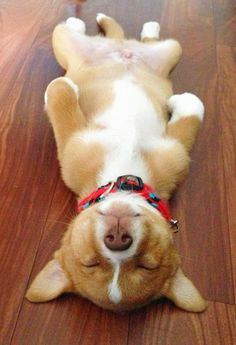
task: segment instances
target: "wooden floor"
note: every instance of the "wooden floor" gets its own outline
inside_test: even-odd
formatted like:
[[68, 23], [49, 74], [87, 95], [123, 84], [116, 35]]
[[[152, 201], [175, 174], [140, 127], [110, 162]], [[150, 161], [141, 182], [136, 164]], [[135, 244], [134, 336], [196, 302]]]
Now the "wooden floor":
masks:
[[[206, 345], [236, 345], [236, 322], [235, 307], [236, 285], [236, 81], [236, 0], [89, 0], [82, 2], [67, 0], [0, 0], [0, 259], [0, 345], [7, 345], [127, 345]], [[173, 36], [181, 42], [184, 50], [183, 58], [173, 74], [175, 92], [194, 91], [206, 104], [206, 118], [193, 152], [190, 175], [171, 201], [172, 213], [181, 220], [181, 231], [176, 237], [176, 244], [182, 256], [184, 270], [193, 280], [209, 302], [209, 308], [205, 313], [197, 315], [181, 311], [168, 302], [163, 301], [129, 314], [117, 314], [102, 310], [86, 300], [68, 295], [49, 303], [38, 305], [29, 303], [24, 297], [28, 284], [56, 249], [67, 224], [74, 214], [75, 199], [63, 184], [60, 177], [53, 134], [43, 110], [43, 94], [48, 83], [63, 72], [56, 63], [51, 48], [51, 34], [55, 24], [70, 16], [80, 16], [87, 24], [89, 34], [97, 33], [95, 18], [96, 12], [103, 12], [117, 18], [130, 36], [138, 38], [142, 25], [145, 21], [156, 20], [160, 22], [163, 37]]]

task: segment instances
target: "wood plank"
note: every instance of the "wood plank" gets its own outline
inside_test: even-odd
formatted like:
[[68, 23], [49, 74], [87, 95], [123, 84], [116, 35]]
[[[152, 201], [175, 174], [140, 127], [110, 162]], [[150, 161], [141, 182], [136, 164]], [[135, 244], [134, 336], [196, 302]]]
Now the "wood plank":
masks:
[[235, 1], [227, 0], [216, 0], [213, 5], [215, 17], [216, 44], [217, 54], [218, 80], [218, 89], [217, 108], [219, 116], [220, 127], [222, 128], [221, 134], [222, 140], [223, 161], [224, 179], [226, 194], [226, 212], [228, 217], [229, 231], [228, 235], [230, 240], [231, 252], [232, 270], [234, 278], [234, 295], [236, 301], [236, 234], [235, 230], [236, 222], [235, 211], [236, 213], [235, 198], [233, 191], [235, 187], [235, 174], [236, 170], [235, 161], [236, 161], [235, 152], [236, 143], [235, 138], [236, 133], [235, 118], [233, 109], [236, 104], [234, 100], [236, 91], [235, 82], [235, 66], [236, 56], [235, 51], [236, 39], [236, 5]]
[[[184, 184], [180, 187], [172, 200], [172, 207], [174, 215], [180, 220], [181, 230], [176, 237], [176, 242], [183, 261], [183, 266], [186, 273], [191, 277], [205, 297], [210, 300], [234, 303], [233, 284], [229, 239], [227, 235], [228, 229], [228, 220], [225, 211], [225, 205], [226, 199], [224, 183], [224, 174], [222, 168], [222, 146], [221, 129], [217, 112], [217, 105], [215, 101], [218, 97], [217, 84], [217, 64], [215, 46], [215, 32], [213, 12], [210, 2], [202, 1], [198, 2], [194, 1], [181, 2], [180, 8], [175, 1], [166, 1], [165, 10], [162, 14], [162, 21], [166, 30], [179, 40], [183, 48], [183, 57], [173, 74], [174, 88], [176, 93], [181, 93], [186, 91], [195, 93], [203, 100], [206, 110], [206, 115], [191, 157], [190, 172]], [[176, 7], [178, 7], [178, 16], [176, 16]]]
[[158, 304], [142, 310], [136, 313], [131, 316], [130, 325], [129, 340], [127, 345], [170, 345], [174, 344], [183, 345], [187, 345], [191, 344], [198, 345], [234, 345], [236, 341], [236, 319], [235, 306], [220, 303], [210, 302], [208, 309], [205, 313], [199, 314], [187, 313], [177, 309], [170, 304]]
[[[43, 90], [53, 76], [57, 75], [59, 70], [54, 61], [52, 66], [52, 54], [43, 54], [38, 50], [32, 51], [31, 48], [37, 36], [46, 7], [42, 5], [37, 8], [34, 3], [22, 2], [20, 8], [9, 2], [1, 1], [1, 58], [1, 78], [0, 92], [1, 108], [0, 121], [1, 125], [0, 146], [1, 157], [0, 166], [1, 179], [0, 184], [0, 216], [1, 222], [0, 231], [1, 241], [0, 245], [1, 269], [0, 286], [1, 290], [0, 311], [1, 318], [0, 343], [7, 345], [10, 341], [13, 332], [34, 260], [38, 245], [47, 216], [48, 210], [58, 177], [58, 169], [55, 154], [55, 146], [51, 131], [43, 111]], [[33, 21], [29, 20], [32, 15]]]
[[217, 45], [221, 44], [222, 45], [226, 45], [232, 47], [232, 48], [236, 46], [236, 15], [235, 17], [236, 9], [236, 5], [234, 2], [234, 6], [217, 6], [214, 2], [214, 12], [216, 32], [216, 37]]
[[[8, 97], [9, 108], [3, 107], [1, 121], [2, 133], [0, 137], [2, 150], [1, 159], [1, 180], [0, 217], [1, 221], [0, 232], [1, 240], [0, 251], [2, 259], [1, 264], [1, 297], [0, 312], [2, 316], [1, 325], [1, 334], [4, 338], [5, 328], [13, 327], [30, 272], [37, 249], [37, 244], [41, 236], [51, 201], [51, 195], [54, 191], [58, 176], [53, 142], [50, 129], [45, 121], [39, 96], [35, 97], [27, 91], [32, 85], [33, 81], [30, 77], [32, 65], [28, 59], [28, 64], [22, 72], [20, 84], [13, 89], [11, 94], [16, 94], [16, 99]], [[42, 66], [37, 60], [38, 71], [41, 71]], [[25, 72], [29, 77], [24, 79]], [[35, 68], [35, 74], [37, 74], [37, 68]]]
[[232, 270], [234, 277], [234, 292], [236, 297], [236, 208], [235, 197], [236, 183], [235, 179], [236, 173], [236, 155], [235, 151], [236, 145], [236, 132], [235, 109], [236, 103], [234, 98], [236, 93], [236, 64], [235, 66], [236, 49], [229, 46], [217, 45], [217, 60], [219, 80], [218, 91], [219, 96], [217, 100], [218, 104], [219, 122], [222, 129], [222, 141], [223, 159], [222, 163], [224, 172], [226, 195], [226, 203], [225, 207], [228, 218], [229, 233], [225, 235], [230, 237], [232, 264]]
[[57, 300], [48, 304], [41, 304], [36, 307], [25, 302], [24, 308], [25, 312], [25, 318], [20, 318], [18, 325], [11, 344], [18, 345], [62, 345], [66, 344], [75, 345], [122, 345], [127, 343], [127, 338], [129, 322], [129, 315], [117, 315], [111, 312], [105, 311], [97, 307], [88, 301], [70, 296], [61, 297]]

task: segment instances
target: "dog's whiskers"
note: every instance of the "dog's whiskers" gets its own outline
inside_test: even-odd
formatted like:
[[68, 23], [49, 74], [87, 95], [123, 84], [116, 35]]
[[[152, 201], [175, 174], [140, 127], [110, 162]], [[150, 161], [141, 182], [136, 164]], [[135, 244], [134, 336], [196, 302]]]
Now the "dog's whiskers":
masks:
[[70, 223], [65, 222], [56, 220], [49, 220], [50, 223], [56, 223], [63, 224], [67, 226], [69, 226]]

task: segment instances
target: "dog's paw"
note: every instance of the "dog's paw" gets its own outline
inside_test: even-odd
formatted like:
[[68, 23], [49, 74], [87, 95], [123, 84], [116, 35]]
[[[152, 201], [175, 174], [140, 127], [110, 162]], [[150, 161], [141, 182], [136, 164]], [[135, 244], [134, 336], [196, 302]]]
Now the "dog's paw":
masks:
[[81, 19], [73, 17], [69, 17], [66, 21], [65, 23], [67, 27], [81, 34], [85, 34], [86, 30], [86, 26], [84, 22]]
[[155, 39], [159, 39], [160, 30], [160, 26], [158, 22], [147, 22], [145, 23], [144, 23], [141, 34], [141, 40], [145, 39], [146, 38]]
[[49, 85], [48, 85], [44, 95], [44, 99], [45, 107], [47, 107], [48, 101], [48, 96], [50, 92], [51, 94], [52, 89], [56, 89], [59, 88], [64, 85], [64, 86], [66, 85], [67, 89], [69, 85], [69, 88], [73, 91], [76, 96], [77, 100], [79, 97], [79, 88], [70, 78], [66, 77], [59, 77], [50, 82]]
[[183, 117], [196, 116], [198, 117], [200, 121], [202, 121], [204, 116], [204, 106], [202, 102], [198, 97], [193, 94], [189, 93], [185, 93], [178, 95], [174, 95], [170, 97], [167, 103], [169, 111], [172, 113], [171, 121], [172, 123], [177, 121]]
[[102, 13], [98, 13], [96, 16], [96, 20], [99, 25], [101, 23], [103, 19], [110, 19], [112, 18]]

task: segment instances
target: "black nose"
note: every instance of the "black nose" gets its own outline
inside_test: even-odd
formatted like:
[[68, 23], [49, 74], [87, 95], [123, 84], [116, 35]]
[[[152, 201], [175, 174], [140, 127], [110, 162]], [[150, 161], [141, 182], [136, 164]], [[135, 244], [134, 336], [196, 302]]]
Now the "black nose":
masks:
[[107, 232], [104, 238], [104, 242], [107, 248], [113, 251], [123, 251], [128, 249], [131, 245], [133, 241], [133, 240], [129, 233], [124, 229], [118, 228], [120, 227], [114, 227], [107, 231]]

